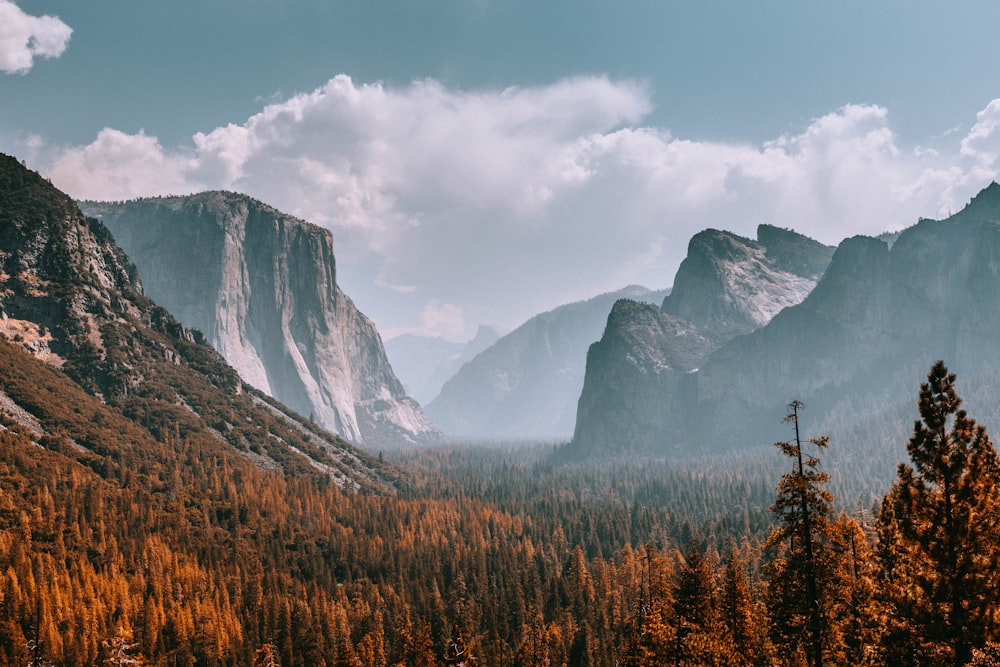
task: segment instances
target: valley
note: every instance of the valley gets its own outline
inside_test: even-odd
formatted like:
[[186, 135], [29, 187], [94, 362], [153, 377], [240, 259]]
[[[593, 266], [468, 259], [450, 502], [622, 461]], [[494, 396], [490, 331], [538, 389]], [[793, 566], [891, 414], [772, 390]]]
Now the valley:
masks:
[[[713, 229], [694, 236], [670, 292], [631, 287], [542, 313], [472, 354], [424, 409], [404, 391], [374, 326], [338, 287], [330, 233], [245, 196], [226, 192], [109, 203], [77, 203], [11, 156], [0, 159], [0, 663], [37, 665], [531, 666], [776, 665], [989, 665], [999, 652], [1000, 464], [987, 434], [999, 427], [994, 299], [1000, 291], [1000, 185], [988, 186], [961, 212], [940, 221], [924, 220], [891, 238], [852, 237], [833, 249], [789, 230], [760, 225], [756, 240]], [[442, 419], [442, 432], [478, 437], [446, 441], [428, 416]]]

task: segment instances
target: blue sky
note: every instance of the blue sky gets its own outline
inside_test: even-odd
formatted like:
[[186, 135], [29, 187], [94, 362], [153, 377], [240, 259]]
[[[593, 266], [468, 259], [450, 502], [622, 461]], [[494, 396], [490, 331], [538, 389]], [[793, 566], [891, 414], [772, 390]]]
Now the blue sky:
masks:
[[240, 190], [334, 231], [341, 285], [388, 337], [404, 330], [464, 339], [482, 322], [512, 328], [536, 312], [636, 282], [658, 289], [669, 285], [691, 234], [710, 225], [752, 236], [759, 221], [793, 227], [831, 244], [854, 233], [875, 233], [959, 208], [1000, 171], [1000, 39], [1000, 5], [994, 2], [755, 2], [410, 0], [350, 2], [303, 0], [54, 1], [0, 0], [0, 150], [20, 156], [77, 198], [120, 198], [221, 188]]

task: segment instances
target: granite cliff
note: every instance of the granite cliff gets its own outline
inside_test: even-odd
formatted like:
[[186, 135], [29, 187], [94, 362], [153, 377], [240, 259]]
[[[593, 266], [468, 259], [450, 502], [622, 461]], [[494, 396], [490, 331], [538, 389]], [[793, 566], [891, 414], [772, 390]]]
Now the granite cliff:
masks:
[[691, 238], [686, 258], [679, 267], [673, 288], [660, 307], [621, 300], [611, 309], [602, 338], [588, 349], [584, 384], [580, 395], [572, 447], [577, 454], [628, 450], [641, 452], [683, 450], [689, 447], [688, 433], [697, 420], [695, 395], [698, 370], [711, 354], [736, 338], [760, 328], [784, 309], [805, 299], [824, 272], [834, 249], [791, 231], [760, 224], [756, 241], [723, 231], [708, 229]]
[[[582, 454], [626, 448], [656, 454], [718, 451], [768, 444], [786, 435], [778, 423], [792, 398], [805, 402], [810, 423], [837, 443], [834, 460], [874, 461], [881, 446], [896, 447], [906, 439], [906, 415], [912, 413], [912, 396], [933, 362], [941, 358], [969, 390], [962, 392], [971, 413], [988, 426], [1000, 420], [1000, 337], [1000, 309], [995, 307], [1000, 288], [1000, 186], [994, 183], [977, 195], [964, 210], [945, 220], [923, 220], [902, 232], [884, 238], [854, 237], [842, 241], [816, 285], [798, 304], [760, 295], [755, 286], [736, 297], [730, 289], [701, 289], [702, 298], [687, 300], [686, 285], [700, 282], [680, 279], [659, 313], [647, 308], [638, 316], [616, 306], [603, 339], [591, 349], [572, 452]], [[681, 314], [702, 322], [722, 321], [725, 334], [719, 337], [719, 327], [697, 326], [708, 342], [688, 356], [671, 361], [668, 352], [692, 348], [692, 338], [670, 318]], [[803, 245], [785, 246], [781, 266], [802, 278], [815, 274], [819, 263], [799, 261]], [[784, 306], [761, 326], [753, 327], [753, 313], [768, 311], [760, 303]], [[888, 475], [902, 452], [894, 449], [879, 473]], [[761, 285], [778, 285], [765, 272], [754, 269]], [[725, 247], [715, 243], [711, 258], [726, 255]], [[623, 406], [612, 402], [622, 394], [634, 397]], [[740, 269], [720, 273], [742, 276]], [[667, 323], [657, 329], [648, 321]], [[794, 287], [795, 278], [782, 282]], [[713, 264], [699, 259], [699, 267]]]
[[172, 312], [184, 325], [204, 332], [207, 339], [250, 384], [339, 435], [369, 448], [403, 446], [436, 441], [438, 434], [417, 403], [408, 397], [389, 365], [377, 330], [337, 286], [332, 237], [328, 231], [284, 214], [247, 196], [225, 192], [209, 192], [191, 196], [144, 199], [122, 203], [83, 203], [86, 213], [102, 220], [138, 267], [148, 294]]
[[27, 430], [39, 445], [56, 450], [104, 474], [118, 474], [125, 460], [135, 463], [137, 475], [153, 475], [166, 449], [197, 451], [199, 456], [242, 460], [242, 466], [329, 477], [343, 487], [385, 490], [394, 483], [392, 470], [247, 385], [198, 332], [178, 323], [168, 311], [144, 295], [136, 270], [101, 222], [84, 216], [71, 199], [11, 157], [0, 155], [0, 339], [0, 418]]
[[[923, 220], [902, 232], [892, 245], [874, 238], [856, 237], [842, 241], [823, 279], [804, 302], [781, 313], [765, 327], [722, 348], [702, 365], [695, 387], [702, 438], [723, 449], [767, 440], [776, 416], [791, 397], [807, 403], [811, 417], [826, 431], [843, 430], [845, 421], [869, 421], [886, 406], [912, 402], [912, 393], [934, 361], [941, 359], [970, 391], [962, 392], [971, 414], [995, 432], [1000, 413], [996, 388], [1000, 373], [1000, 311], [996, 307], [1000, 286], [1000, 186], [994, 183], [977, 195], [964, 210], [944, 220]], [[869, 434], [858, 433], [856, 446], [878, 440]]]

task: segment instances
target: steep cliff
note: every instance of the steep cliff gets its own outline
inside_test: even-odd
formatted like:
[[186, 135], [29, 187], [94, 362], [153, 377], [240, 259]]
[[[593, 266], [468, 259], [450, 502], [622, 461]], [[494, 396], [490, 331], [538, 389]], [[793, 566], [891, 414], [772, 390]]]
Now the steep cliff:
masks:
[[286, 215], [247, 196], [225, 192], [209, 192], [191, 196], [146, 199], [123, 203], [84, 203], [84, 211], [102, 220], [138, 267], [148, 293], [188, 326], [203, 331], [209, 342], [237, 369], [246, 381], [331, 430], [369, 448], [404, 445], [436, 440], [436, 431], [417, 403], [407, 396], [388, 363], [376, 328], [337, 286], [332, 238], [328, 231]]
[[1000, 288], [1000, 186], [993, 184], [979, 194], [963, 211], [943, 221], [925, 220], [902, 232], [890, 248], [884, 241], [862, 237], [849, 238], [840, 245], [822, 281], [801, 305], [784, 311], [767, 326], [724, 347], [704, 363], [698, 375], [697, 390], [701, 422], [712, 426], [701, 435], [720, 447], [734, 447], [765, 439], [768, 423], [793, 396], [808, 404], [811, 417], [828, 428], [842, 429], [844, 417], [860, 421], [883, 407], [906, 399], [934, 361], [942, 359], [966, 386], [982, 387], [978, 392], [962, 392], [978, 420], [989, 425], [1000, 417], [995, 387], [1000, 367], [1000, 310], [996, 307]]
[[[385, 489], [392, 482], [389, 468], [252, 389], [205, 341], [201, 334], [178, 323], [165, 309], [144, 295], [135, 269], [100, 221], [86, 218], [71, 199], [11, 157], [0, 155], [0, 336], [31, 355], [32, 359], [7, 344], [0, 360], [0, 411], [80, 462], [112, 471], [123, 461], [159, 461], [161, 448], [181, 448], [242, 459], [252, 467], [328, 476], [344, 487]], [[139, 475], [154, 474], [136, 464]]]
[[779, 229], [769, 225], [758, 225], [757, 242], [725, 231], [706, 230], [693, 237], [689, 243], [687, 255], [678, 270], [671, 293], [663, 302], [663, 311], [688, 320], [713, 337], [727, 338], [752, 331], [767, 323], [784, 308], [799, 303], [808, 295], [830, 262], [834, 249], [791, 231]]
[[[993, 183], [957, 214], [943, 221], [922, 220], [889, 241], [858, 236], [841, 242], [822, 278], [802, 302], [782, 309], [764, 326], [714, 345], [683, 378], [683, 387], [668, 395], [646, 379], [655, 363], [644, 363], [642, 378], [605, 380], [607, 369], [591, 376], [590, 362], [581, 407], [588, 401], [590, 421], [579, 420], [574, 445], [581, 453], [619, 445], [615, 437], [628, 423], [645, 424], [627, 446], [647, 452], [700, 452], [769, 444], [782, 434], [776, 425], [792, 398], [805, 402], [810, 422], [839, 441], [834, 460], [874, 460], [882, 447], [905, 441], [906, 425], [900, 418], [933, 361], [942, 358], [968, 389], [964, 394], [971, 413], [993, 430], [1000, 421], [1000, 336], [1000, 309], [996, 308], [1000, 285], [1000, 186]], [[630, 359], [649, 357], [648, 346], [676, 346], [676, 336], [669, 335], [649, 342], [638, 341], [601, 360], [605, 366], [627, 369]], [[654, 405], [659, 417], [652, 419], [630, 413], [628, 406], [611, 411], [597, 396], [609, 397], [630, 391], [638, 394], [647, 413]], [[642, 327], [633, 319], [615, 327]], [[733, 312], [702, 307], [698, 313]]]
[[563, 306], [535, 316], [466, 363], [442, 388], [440, 393], [427, 407], [428, 414], [448, 435], [481, 439], [564, 439], [571, 435], [576, 419], [577, 402], [582, 387], [588, 346], [599, 338], [611, 306], [618, 299], [627, 297], [660, 301], [664, 295], [638, 286], [630, 286], [621, 290]]
[[834, 249], [791, 231], [760, 224], [756, 241], [720, 230], [706, 230], [692, 238], [669, 295], [664, 299], [662, 308], [619, 301], [608, 317], [604, 335], [588, 352], [585, 381], [580, 396], [573, 440], [575, 452], [662, 451], [684, 450], [689, 444], [691, 429], [700, 430], [695, 414], [698, 369], [711, 354], [733, 339], [760, 328], [787, 307], [800, 303], [812, 290], [829, 263]]

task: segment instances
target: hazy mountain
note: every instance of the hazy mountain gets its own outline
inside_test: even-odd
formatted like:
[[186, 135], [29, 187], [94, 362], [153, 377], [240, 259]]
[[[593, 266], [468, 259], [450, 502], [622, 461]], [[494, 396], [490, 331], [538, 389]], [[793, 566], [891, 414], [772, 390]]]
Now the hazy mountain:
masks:
[[453, 437], [483, 440], [510, 439], [559, 439], [571, 436], [576, 417], [576, 405], [583, 382], [587, 347], [599, 338], [611, 305], [620, 298], [645, 299], [657, 303], [667, 294], [636, 286], [631, 286], [618, 291], [601, 295], [588, 300], [562, 306], [532, 318], [466, 363], [443, 387], [440, 393], [427, 407], [427, 413], [446, 434]]
[[385, 348], [393, 369], [410, 395], [424, 406], [437, 396], [444, 384], [465, 364], [500, 338], [498, 331], [492, 327], [480, 325], [474, 338], [464, 343], [451, 342], [442, 338], [403, 334], [386, 341]]
[[699, 359], [660, 366], [642, 360], [652, 352], [672, 349], [679, 337], [671, 332], [627, 350], [618, 350], [603, 342], [591, 349], [586, 387], [574, 443], [579, 452], [622, 445], [616, 433], [638, 419], [609, 402], [626, 389], [642, 397], [654, 396], [666, 373], [672, 380], [672, 392], [661, 392], [657, 416], [645, 418], [628, 445], [646, 451], [724, 449], [771, 442], [789, 401], [794, 398], [808, 405], [808, 419], [820, 429], [839, 433], [853, 453], [872, 452], [872, 444], [884, 442], [887, 429], [899, 440], [901, 406], [912, 405], [914, 392], [934, 361], [942, 358], [961, 381], [971, 415], [988, 425], [1000, 418], [997, 383], [1000, 378], [1000, 309], [996, 308], [1000, 285], [1000, 186], [992, 183], [961, 212], [943, 221], [922, 220], [890, 241], [858, 236], [842, 241], [822, 279], [800, 304], [783, 309], [766, 325], [746, 335], [736, 337]]
[[725, 231], [707, 230], [691, 238], [687, 255], [678, 270], [673, 288], [660, 308], [626, 301], [616, 303], [608, 318], [603, 336], [587, 353], [586, 377], [579, 401], [573, 444], [575, 452], [620, 450], [661, 451], [686, 444], [689, 417], [694, 419], [692, 386], [698, 369], [711, 353], [735, 337], [759, 329], [783, 309], [801, 302], [809, 294], [829, 263], [834, 249], [791, 231], [760, 224], [755, 241]]
[[204, 332], [209, 342], [253, 385], [334, 432], [369, 448], [435, 442], [439, 435], [418, 404], [408, 397], [389, 364], [376, 328], [337, 286], [332, 237], [328, 231], [282, 213], [247, 196], [224, 192], [209, 192], [191, 196], [144, 199], [123, 203], [84, 203], [85, 213], [102, 219], [137, 266], [148, 294], [177, 316], [185, 325]]
[[164, 443], [198, 449], [208, 456], [214, 451], [235, 452], [259, 468], [323, 474], [350, 488], [386, 486], [385, 466], [244, 384], [237, 373], [195, 332], [181, 325], [167, 311], [145, 296], [134, 268], [101, 222], [86, 218], [70, 199], [37, 174], [6, 155], [0, 158], [0, 335], [15, 346], [4, 343], [0, 360], [0, 412], [29, 431], [36, 440], [58, 449], [83, 464], [110, 470], [131, 460], [139, 474], [156, 460]]

